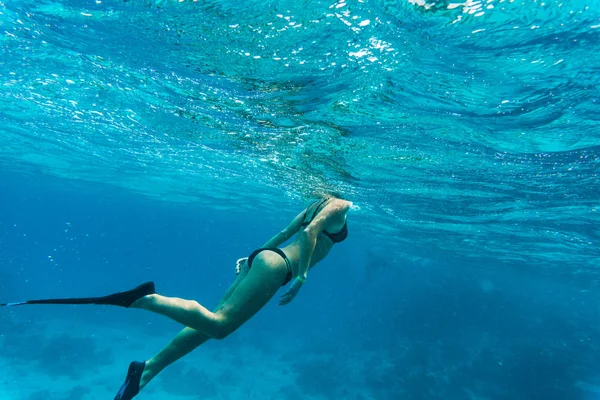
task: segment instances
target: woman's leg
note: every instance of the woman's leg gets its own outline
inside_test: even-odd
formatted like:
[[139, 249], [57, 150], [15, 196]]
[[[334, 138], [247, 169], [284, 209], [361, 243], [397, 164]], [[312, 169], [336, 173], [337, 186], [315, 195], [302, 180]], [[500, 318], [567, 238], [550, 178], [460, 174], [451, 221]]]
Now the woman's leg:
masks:
[[210, 339], [210, 337], [187, 326], [166, 346], [162, 350], [147, 361], [142, 374], [140, 384], [140, 390], [144, 387], [165, 368], [189, 353]]
[[[162, 350], [147, 361], [141, 377], [140, 390], [144, 387], [165, 368], [174, 362], [185, 356], [210, 339], [207, 335], [189, 327], [186, 327], [168, 344]], [[215, 309], [216, 313], [228, 299], [248, 273], [248, 269], [244, 268], [237, 276], [235, 280], [230, 286], [219, 302]]]
[[236, 287], [226, 293], [229, 298], [221, 302], [215, 312], [211, 312], [196, 302], [177, 298], [170, 298], [154, 294], [146, 296], [134, 302], [130, 307], [139, 308], [158, 313], [188, 326], [182, 331], [160, 352], [146, 363], [135, 362], [131, 363], [124, 383], [117, 394], [114, 400], [130, 400], [137, 395], [142, 388], [165, 367], [193, 350], [211, 338], [223, 338], [230, 334], [250, 318], [268, 302], [276, 292], [285, 278], [287, 271], [285, 264], [278, 254], [265, 252], [263, 257], [257, 256], [251, 269], [246, 276], [238, 279]]
[[139, 308], [160, 314], [205, 334], [211, 338], [222, 339], [232, 333], [264, 306], [278, 290], [287, 273], [287, 269], [284, 262], [278, 254], [270, 252], [263, 252], [255, 258], [252, 268], [220, 309], [215, 312], [210, 311], [195, 301], [152, 294], [139, 299], [133, 304], [131, 308]]

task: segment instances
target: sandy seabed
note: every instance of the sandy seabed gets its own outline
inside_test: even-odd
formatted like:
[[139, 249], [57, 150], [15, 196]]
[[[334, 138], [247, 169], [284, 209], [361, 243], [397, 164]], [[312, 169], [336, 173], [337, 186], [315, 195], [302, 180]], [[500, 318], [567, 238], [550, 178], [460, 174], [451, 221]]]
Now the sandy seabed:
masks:
[[[85, 325], [74, 329], [72, 322], [61, 319], [49, 319], [29, 329], [10, 329], [0, 332], [0, 400], [108, 400], [113, 399], [124, 379], [130, 361], [148, 359], [170, 341], [180, 327], [173, 324], [173, 330], [130, 326]], [[311, 359], [327, 357], [317, 352], [313, 354], [302, 349], [297, 340], [274, 335], [266, 340], [264, 332], [255, 332], [250, 329], [235, 334], [223, 341], [210, 341], [163, 371], [135, 398], [142, 400], [227, 400], [324, 399], [330, 397], [318, 390], [329, 390], [331, 374], [326, 371], [311, 368]], [[307, 394], [302, 382], [311, 386]], [[370, 399], [369, 395], [359, 395], [359, 399]], [[304, 375], [303, 381], [298, 380], [299, 375]], [[290, 345], [291, 340], [297, 348]]]

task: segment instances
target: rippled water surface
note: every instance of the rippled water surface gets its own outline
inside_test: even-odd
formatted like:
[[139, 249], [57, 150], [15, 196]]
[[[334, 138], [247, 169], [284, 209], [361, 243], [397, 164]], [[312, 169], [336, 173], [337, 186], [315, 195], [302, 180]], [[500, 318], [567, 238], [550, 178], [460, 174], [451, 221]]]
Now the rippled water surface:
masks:
[[356, 227], [393, 240], [420, 256], [434, 249], [469, 258], [561, 267], [562, 273], [592, 272], [599, 265], [600, 121], [600, 3], [575, 1], [493, 0], [454, 3], [447, 1], [213, 1], [42, 1], [23, 0], [0, 3], [1, 56], [0, 61], [0, 167], [115, 185], [171, 201], [229, 204], [250, 209], [278, 203], [277, 194], [304, 198], [323, 188], [338, 190], [359, 205]]

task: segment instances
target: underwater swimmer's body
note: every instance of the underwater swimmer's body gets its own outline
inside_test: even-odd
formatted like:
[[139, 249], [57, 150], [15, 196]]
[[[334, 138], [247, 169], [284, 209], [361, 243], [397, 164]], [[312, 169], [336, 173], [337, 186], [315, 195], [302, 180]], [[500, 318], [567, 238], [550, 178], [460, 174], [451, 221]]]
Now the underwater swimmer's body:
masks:
[[[154, 283], [148, 282], [131, 290], [101, 297], [91, 298], [37, 300], [18, 303], [8, 303], [3, 306], [13, 306], [27, 304], [102, 304], [142, 309], [163, 315], [186, 326], [170, 343], [157, 354], [145, 362], [131, 362], [125, 381], [114, 400], [131, 400], [163, 369], [210, 339], [223, 339], [235, 331], [260, 310], [275, 294], [282, 285], [292, 282], [280, 299], [279, 304], [286, 305], [294, 299], [306, 281], [308, 271], [328, 255], [334, 244], [346, 239], [348, 232], [346, 218], [352, 203], [335, 197], [327, 197], [312, 204], [296, 216], [287, 227], [273, 237], [247, 258], [238, 260], [236, 279], [212, 312], [195, 301], [163, 296], [155, 293]], [[280, 249], [278, 247], [297, 234], [296, 238], [288, 245]]]

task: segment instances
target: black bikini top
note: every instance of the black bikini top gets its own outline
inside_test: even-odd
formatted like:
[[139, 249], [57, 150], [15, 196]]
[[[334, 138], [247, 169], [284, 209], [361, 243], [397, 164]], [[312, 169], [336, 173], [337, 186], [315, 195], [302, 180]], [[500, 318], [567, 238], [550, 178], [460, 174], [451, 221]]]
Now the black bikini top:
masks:
[[[345, 222], [344, 225], [339, 232], [335, 233], [330, 233], [324, 230], [321, 232], [326, 236], [334, 243], [339, 243], [347, 238], [348, 234], [347, 222]], [[306, 221], [306, 214], [312, 205], [307, 208], [304, 214], [303, 221], [301, 225], [303, 228], [309, 225], [324, 207], [329, 199], [323, 199], [317, 206], [314, 210], [310, 219]]]

